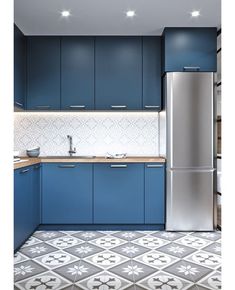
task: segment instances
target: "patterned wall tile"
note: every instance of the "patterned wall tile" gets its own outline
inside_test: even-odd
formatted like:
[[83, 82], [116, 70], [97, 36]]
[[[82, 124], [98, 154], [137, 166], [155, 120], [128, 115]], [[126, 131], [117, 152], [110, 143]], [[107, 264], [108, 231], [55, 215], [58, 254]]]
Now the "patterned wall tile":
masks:
[[126, 153], [129, 155], [135, 155], [140, 156], [165, 155], [165, 117], [164, 113], [117, 112], [84, 112], [80, 113], [68, 112], [29, 112], [25, 113], [15, 113], [14, 118], [14, 149], [20, 151], [20, 155], [25, 156], [25, 150], [39, 145], [41, 149], [41, 156], [60, 155], [67, 155], [69, 146], [67, 136], [72, 134], [74, 145], [77, 149], [77, 155], [85, 155], [90, 154], [99, 156], [103, 156], [107, 153]]

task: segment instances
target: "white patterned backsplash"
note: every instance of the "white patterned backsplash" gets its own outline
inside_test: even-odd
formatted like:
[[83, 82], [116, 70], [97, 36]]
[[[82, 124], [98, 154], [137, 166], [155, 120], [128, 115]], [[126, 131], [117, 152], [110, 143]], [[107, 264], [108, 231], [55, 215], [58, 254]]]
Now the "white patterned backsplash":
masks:
[[72, 135], [73, 139], [73, 143], [77, 150], [76, 155], [90, 155], [103, 156], [108, 152], [112, 154], [117, 153], [126, 153], [133, 156], [165, 156], [166, 145], [165, 128], [165, 113], [120, 112], [41, 112], [25, 112], [21, 113], [14, 113], [14, 150], [19, 151], [21, 156], [26, 156], [25, 150], [36, 146], [40, 146], [41, 156], [64, 155], [68, 155], [69, 145], [67, 135]]

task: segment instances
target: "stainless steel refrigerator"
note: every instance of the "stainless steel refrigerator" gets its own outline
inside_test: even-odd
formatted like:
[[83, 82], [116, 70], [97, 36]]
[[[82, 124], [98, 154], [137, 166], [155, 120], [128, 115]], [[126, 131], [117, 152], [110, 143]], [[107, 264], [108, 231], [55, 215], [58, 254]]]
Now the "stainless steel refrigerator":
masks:
[[214, 97], [215, 85], [214, 74], [205, 72], [173, 72], [165, 74], [164, 85], [166, 108], [167, 148], [167, 182], [166, 186], [167, 190], [166, 202], [167, 206], [166, 215], [166, 230], [179, 231], [210, 231], [214, 229], [216, 224], [215, 211], [215, 180], [216, 176], [215, 139], [215, 104]]

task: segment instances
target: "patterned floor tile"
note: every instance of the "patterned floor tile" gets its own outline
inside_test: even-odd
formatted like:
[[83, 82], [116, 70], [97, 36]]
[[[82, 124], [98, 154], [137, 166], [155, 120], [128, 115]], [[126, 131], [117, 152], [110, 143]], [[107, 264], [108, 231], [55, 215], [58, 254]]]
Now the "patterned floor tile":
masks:
[[148, 289], [171, 290], [175, 290], [188, 289], [189, 286], [193, 284], [192, 283], [183, 279], [180, 278], [172, 275], [168, 273], [163, 272], [160, 272], [156, 273], [152, 274], [154, 275], [149, 276], [143, 280], [138, 283], [140, 285]]
[[180, 258], [182, 258], [198, 250], [195, 249], [181, 244], [174, 243], [170, 243], [162, 247], [157, 248], [158, 251], [161, 252], [172, 255], [173, 256]]
[[144, 234], [136, 231], [120, 231], [122, 232], [118, 232], [111, 235], [122, 239], [123, 239], [127, 241], [131, 241], [144, 236]]
[[109, 272], [114, 273], [117, 275], [122, 277], [130, 281], [135, 282], [142, 279], [147, 276], [148, 276], [153, 273], [156, 272], [156, 269], [143, 264], [136, 261], [129, 260], [129, 261], [109, 269]]
[[93, 255], [100, 252], [104, 251], [104, 249], [102, 248], [87, 242], [81, 244], [68, 248], [64, 249], [64, 251], [69, 253], [77, 257], [82, 258], [89, 257], [87, 256]]
[[34, 245], [27, 247], [25, 247], [20, 249], [20, 253], [22, 253], [27, 256], [31, 258], [33, 258], [44, 255], [48, 253], [55, 252], [53, 251], [58, 251], [58, 249], [52, 246], [45, 243], [42, 243]]
[[220, 231], [216, 231], [214, 232], [196, 232], [191, 234], [191, 236], [199, 237], [200, 238], [209, 240], [214, 241], [216, 241], [220, 239], [221, 237], [221, 233]]
[[172, 232], [158, 231], [160, 232], [153, 233], [152, 236], [159, 237], [159, 238], [171, 241], [174, 241], [186, 235], [176, 232]]
[[114, 290], [118, 289], [119, 290], [123, 289], [127, 289], [127, 287], [131, 285], [131, 282], [114, 274], [107, 271], [105, 271], [100, 273], [86, 279], [80, 282], [75, 283], [80, 287], [85, 290], [91, 290], [95, 289], [102, 290], [106, 290], [110, 289]]
[[19, 252], [17, 252], [14, 256], [14, 264], [15, 264], [25, 261], [30, 259], [28, 257], [24, 255]]
[[86, 262], [81, 260], [81, 261], [74, 262], [58, 268], [54, 269], [54, 273], [55, 272], [60, 275], [69, 280], [72, 282], [77, 282], [88, 277], [98, 273], [102, 271], [102, 269], [95, 266]]
[[29, 278], [18, 283], [16, 283], [16, 287], [17, 285], [18, 289], [27, 290], [33, 290], [31, 289], [40, 290], [49, 289], [54, 290], [58, 290], [63, 288], [63, 290], [66, 285], [69, 285], [68, 281], [59, 276], [54, 273], [50, 272], [45, 272], [45, 273], [32, 277]]
[[93, 240], [90, 242], [96, 245], [105, 249], [107, 249], [112, 248], [125, 243], [126, 241], [116, 237], [110, 236], [104, 236], [106, 237], [102, 237], [95, 240]]
[[33, 261], [29, 260], [24, 262], [16, 264], [14, 267], [14, 279], [16, 282], [27, 278], [41, 273], [46, 271], [48, 270], [44, 267]]
[[147, 235], [145, 236], [133, 241], [133, 243], [137, 244], [150, 249], [155, 249], [159, 247], [169, 243], [170, 242], [165, 240], [149, 235]]
[[149, 251], [151, 250], [148, 248], [143, 247], [139, 245], [131, 243], [132, 242], [128, 242], [126, 243], [121, 245], [117, 247], [111, 249], [113, 253], [114, 252], [115, 252], [127, 257], [132, 258], [140, 255]]
[[212, 253], [208, 253], [204, 251], [196, 251], [198, 252], [194, 253], [193, 254], [186, 257], [185, 260], [193, 262], [201, 265], [207, 267], [214, 269], [218, 267], [221, 263], [221, 257]]
[[150, 289], [141, 287], [138, 285], [134, 283], [129, 287], [124, 289], [127, 290], [148, 290]]
[[85, 262], [86, 261], [103, 269], [107, 269], [111, 267], [113, 267], [126, 261], [129, 260], [128, 258], [116, 253], [115, 253], [108, 250], [101, 252], [92, 256], [85, 258]]
[[46, 241], [57, 238], [64, 236], [65, 236], [65, 234], [59, 231], [37, 231], [32, 235], [35, 237], [43, 241]]
[[64, 237], [57, 238], [53, 240], [47, 241], [47, 243], [60, 249], [62, 249], [73, 246], [83, 243], [84, 241], [79, 239], [75, 237], [69, 236], [62, 236]]
[[68, 285], [70, 286], [65, 286], [67, 287], [60, 289], [63, 290], [83, 290], [83, 289], [79, 287], [73, 283], [73, 284]]
[[186, 236], [182, 238], [177, 240], [177, 243], [187, 246], [197, 249], [200, 249], [212, 243], [210, 242], [212, 241], [210, 241], [200, 238], [189, 235], [187, 236]]
[[134, 261], [138, 261], [146, 265], [159, 269], [161, 269], [179, 260], [180, 259], [154, 250], [151, 251], [146, 253], [142, 255], [135, 258], [134, 257]]
[[78, 261], [79, 259], [63, 251], [56, 251], [58, 252], [54, 252], [34, 259], [34, 261], [38, 262], [40, 264], [50, 270], [75, 261]]
[[210, 274], [199, 282], [198, 284], [209, 288], [212, 289], [222, 289], [221, 284], [221, 273], [217, 271], [214, 271], [214, 272]]
[[197, 282], [202, 278], [211, 272], [214, 271], [210, 269], [194, 263], [189, 262], [184, 260], [183, 262], [182, 260], [168, 267], [164, 268], [164, 272], [166, 272], [190, 281], [195, 283], [196, 282]]
[[208, 246], [207, 246], [204, 248], [202, 250], [213, 253], [217, 255], [221, 255], [221, 244], [217, 242], [216, 242], [214, 243], [213, 243]]
[[206, 288], [197, 284], [194, 284], [193, 286], [187, 289], [188, 290], [212, 290], [207, 288]]
[[84, 232], [80, 232], [73, 234], [73, 236], [78, 238], [84, 241], [90, 241], [104, 236], [105, 234], [102, 233], [97, 231], [84, 231], [86, 232], [82, 231]]
[[25, 244], [20, 248], [28, 247], [26, 246], [31, 246], [42, 242], [42, 241], [32, 236], [25, 242]]

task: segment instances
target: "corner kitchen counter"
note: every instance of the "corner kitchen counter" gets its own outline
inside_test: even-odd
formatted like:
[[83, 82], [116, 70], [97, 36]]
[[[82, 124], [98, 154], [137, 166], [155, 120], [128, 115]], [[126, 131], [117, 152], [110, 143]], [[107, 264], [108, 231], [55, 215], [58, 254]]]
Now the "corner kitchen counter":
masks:
[[54, 156], [52, 157], [46, 157], [32, 158], [22, 157], [20, 162], [14, 163], [14, 169], [17, 169], [36, 164], [41, 163], [94, 163], [165, 163], [166, 159], [163, 157], [128, 157], [119, 159], [100, 157], [89, 158], [85, 158], [67, 157]]

